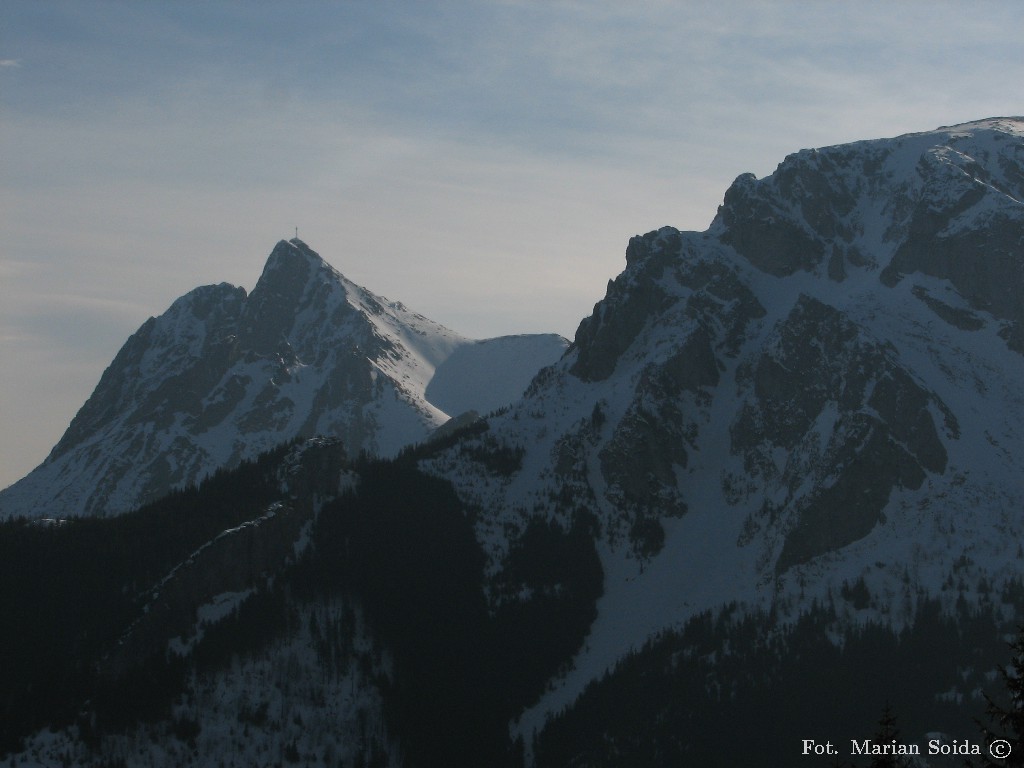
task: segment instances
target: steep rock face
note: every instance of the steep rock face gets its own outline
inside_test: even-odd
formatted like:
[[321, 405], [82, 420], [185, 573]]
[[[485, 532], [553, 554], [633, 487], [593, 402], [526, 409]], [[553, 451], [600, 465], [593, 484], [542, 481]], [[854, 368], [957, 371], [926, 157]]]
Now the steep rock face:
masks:
[[667, 228], [658, 232], [632, 238], [626, 252], [627, 265], [643, 259], [645, 269], [625, 272], [614, 281], [610, 281], [606, 298], [595, 307], [595, 313], [581, 322], [573, 346], [577, 351], [577, 357], [571, 369], [573, 374], [585, 381], [602, 381], [610, 376], [619, 358], [633, 342], [642, 329], [652, 309], [667, 307], [671, 302], [671, 297], [660, 283], [665, 268], [679, 249], [679, 235]]
[[[508, 568], [508, 553], [536, 516], [555, 521], [564, 529], [591, 517], [602, 541], [606, 588], [586, 650], [563, 682], [519, 724], [525, 735], [616, 659], [622, 648], [704, 610], [735, 600], [783, 606], [796, 590], [822, 598], [867, 573], [878, 595], [933, 593], [959, 553], [985, 551], [984, 573], [998, 579], [1017, 572], [1015, 539], [1024, 529], [1014, 512], [1024, 501], [1024, 405], [1016, 382], [1024, 370], [1016, 339], [1024, 231], [1020, 161], [1024, 154], [1024, 120], [1002, 118], [900, 137], [795, 153], [768, 178], [738, 177], [706, 233], [662, 229], [630, 240], [624, 269], [581, 325], [566, 357], [536, 378], [519, 403], [427, 466], [453, 480], [463, 498], [481, 510], [476, 526], [496, 574]], [[492, 472], [471, 458], [482, 452], [517, 451], [517, 463]]]
[[1000, 332], [1014, 350], [1023, 351], [1021, 294], [1024, 278], [1020, 268], [1024, 247], [1020, 234], [1020, 209], [1024, 194], [1024, 151], [1021, 147], [1019, 118], [1002, 118], [892, 139], [802, 151], [786, 158], [773, 175], [759, 181], [749, 174], [741, 175], [727, 192], [711, 231], [760, 270], [776, 276], [818, 271], [824, 263], [831, 278], [841, 282], [849, 266], [880, 265], [882, 282], [890, 286], [914, 272], [946, 280], [973, 309], [988, 312], [1003, 322]]
[[737, 383], [752, 390], [731, 429], [732, 452], [742, 456], [748, 482], [759, 477], [768, 493], [760, 510], [748, 518], [744, 539], [748, 539], [762, 523], [788, 528], [775, 568], [780, 574], [793, 565], [839, 549], [867, 535], [884, 518], [883, 511], [894, 488], [920, 489], [928, 473], [944, 474], [949, 460], [933, 414], [944, 414], [943, 435], [954, 440], [960, 431], [948, 407], [895, 360], [892, 351], [870, 338], [834, 308], [802, 295], [788, 316], [774, 331], [752, 371], [738, 370]]
[[390, 455], [411, 442], [420, 441], [450, 417], [472, 409], [491, 410], [514, 398], [538, 369], [555, 361], [565, 349], [565, 341], [553, 335], [522, 336], [514, 345], [492, 344], [486, 365], [505, 372], [502, 387], [474, 388], [472, 379], [434, 386], [434, 399], [426, 393], [437, 368], [455, 352], [478, 343], [348, 281], [302, 241], [278, 242], [251, 294], [227, 284], [199, 288], [177, 300], [162, 316], [148, 320], [126, 343], [44, 464], [0, 495], [0, 516], [54, 516], [118, 513], [157, 498], [172, 488], [195, 482], [216, 468], [234, 465], [291, 438], [324, 435], [340, 438], [348, 450]]
[[891, 285], [908, 273], [919, 272], [948, 280], [974, 309], [988, 312], [1006, 321], [1001, 333], [1015, 351], [1024, 352], [1024, 308], [1020, 299], [1024, 285], [1024, 272], [1020, 267], [1024, 254], [1024, 242], [1021, 237], [1020, 206], [1024, 196], [1024, 155], [1018, 142], [1009, 141], [1005, 134], [992, 128], [991, 145], [978, 152], [959, 136], [953, 136], [948, 146], [934, 148], [923, 156], [918, 168], [923, 187], [901, 226], [904, 235], [891, 261], [881, 277]]

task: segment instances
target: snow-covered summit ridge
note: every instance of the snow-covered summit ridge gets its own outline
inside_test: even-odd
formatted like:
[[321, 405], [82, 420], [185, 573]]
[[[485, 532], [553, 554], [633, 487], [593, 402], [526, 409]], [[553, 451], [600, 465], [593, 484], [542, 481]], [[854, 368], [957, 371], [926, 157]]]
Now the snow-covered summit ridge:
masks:
[[[1017, 542], [1024, 533], [1024, 403], [1018, 383], [1024, 379], [1024, 302], [1024, 120], [1000, 118], [898, 137], [796, 152], [767, 177], [741, 176], [727, 191], [720, 211], [706, 233], [664, 228], [629, 240], [625, 268], [580, 325], [567, 355], [538, 377], [510, 411], [488, 420], [490, 429], [427, 463], [428, 468], [451, 479], [464, 499], [482, 511], [475, 525], [497, 575], [533, 516], [553, 520], [565, 529], [592, 514], [606, 575], [596, 623], [572, 672], [519, 726], [527, 736], [545, 712], [557, 710], [630, 648], [639, 648], [651, 634], [734, 600], [794, 611], [863, 577], [877, 599], [870, 618], [900, 624], [921, 593], [945, 598], [940, 587], [957, 563], [971, 562], [964, 583], [1020, 576]], [[480, 457], [514, 450], [519, 458], [491, 472]]]
[[349, 451], [392, 455], [406, 445], [421, 441], [449, 418], [470, 410], [485, 412], [503, 406], [519, 395], [539, 369], [552, 363], [565, 351], [566, 340], [546, 335], [525, 336], [517, 346], [494, 340], [489, 358], [458, 367], [458, 375], [434, 383], [435, 373], [455, 352], [478, 343], [348, 280], [300, 239], [276, 243], [252, 292], [227, 284], [200, 287], [179, 298], [161, 316], [149, 319], [129, 338], [46, 461], [25, 478], [0, 493], [0, 517], [113, 514], [161, 496], [170, 489], [194, 482], [220, 467], [230, 467], [291, 438], [326, 435], [340, 438]]
[[801, 151], [787, 157], [771, 176], [759, 180], [745, 173], [732, 184], [709, 231], [762, 271], [782, 277], [803, 270], [841, 281], [857, 270], [882, 270], [881, 277], [889, 285], [916, 271], [949, 281], [974, 309], [989, 311], [1007, 323], [1003, 334], [1014, 349], [1024, 349], [1021, 327], [1024, 317], [1019, 297], [1024, 281], [1018, 266], [1024, 248], [1019, 232], [1024, 196], [1024, 156], [1020, 147], [1024, 131], [1023, 118], [994, 118], [921, 133]]

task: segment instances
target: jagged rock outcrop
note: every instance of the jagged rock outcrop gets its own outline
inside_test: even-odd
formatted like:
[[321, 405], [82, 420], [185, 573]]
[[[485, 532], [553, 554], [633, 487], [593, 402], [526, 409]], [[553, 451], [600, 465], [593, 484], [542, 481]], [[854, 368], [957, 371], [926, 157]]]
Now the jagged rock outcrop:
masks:
[[[737, 382], [753, 391], [731, 428], [732, 452], [742, 456], [748, 478], [760, 478], [772, 495], [748, 521], [746, 535], [766, 519], [789, 515], [790, 527], [775, 565], [778, 572], [822, 554], [840, 549], [868, 534], [883, 517], [883, 511], [894, 488], [920, 489], [928, 473], [944, 474], [949, 459], [939, 432], [947, 439], [955, 439], [960, 431], [947, 405], [917, 382], [883, 345], [870, 338], [834, 308], [803, 295], [781, 325], [777, 327], [752, 371], [739, 371]], [[776, 464], [777, 451], [785, 457], [781, 469]], [[933, 414], [945, 415], [938, 428]]]

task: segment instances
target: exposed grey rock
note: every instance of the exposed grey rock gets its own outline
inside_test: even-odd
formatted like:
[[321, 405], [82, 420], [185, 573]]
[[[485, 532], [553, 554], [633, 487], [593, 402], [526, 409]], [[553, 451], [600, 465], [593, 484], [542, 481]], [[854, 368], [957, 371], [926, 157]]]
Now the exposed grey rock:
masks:
[[[47, 460], [27, 477], [0, 493], [0, 516], [53, 516], [117, 514], [165, 495], [171, 489], [197, 482], [217, 468], [230, 467], [290, 439], [324, 435], [339, 438], [350, 453], [393, 454], [406, 444], [421, 441], [450, 417], [425, 394], [435, 372], [454, 351], [476, 343], [347, 280], [298, 239], [276, 244], [252, 293], [224, 284], [196, 289], [177, 301], [160, 317], [150, 319], [128, 340]], [[540, 367], [555, 361], [564, 350], [565, 340], [549, 334], [515, 337], [486, 344], [488, 368], [504, 373], [504, 387], [468, 379], [461, 387], [438, 385], [432, 389], [456, 414], [483, 403], [495, 408], [514, 398]]]
[[680, 240], [678, 231], [669, 228], [631, 238], [626, 252], [627, 270], [614, 281], [609, 282], [606, 298], [596, 305], [593, 314], [581, 322], [571, 349], [577, 349], [579, 354], [571, 369], [573, 374], [586, 381], [601, 381], [611, 375], [619, 358], [633, 342], [650, 318], [664, 310], [672, 303], [672, 298], [658, 282], [664, 271], [679, 255]]
[[[123, 413], [124, 404], [141, 398], [142, 402], [132, 418], [135, 424], [152, 419], [167, 424], [178, 407], [190, 412], [201, 410], [195, 400], [195, 389], [189, 385], [213, 378], [213, 372], [221, 363], [213, 364], [213, 359], [231, 358], [232, 338], [245, 294], [244, 289], [224, 284], [198, 288], [176, 301], [166, 314], [175, 318], [174, 328], [151, 317], [128, 340], [105, 371], [92, 395], [75, 416], [66, 432], [52, 450], [48, 460], [59, 458]], [[158, 363], [176, 373], [175, 378], [165, 380], [155, 392], [145, 393], [144, 368], [153, 364], [146, 357], [159, 347], [161, 358]], [[179, 334], [178, 340], [171, 337], [175, 331]], [[199, 347], [192, 353], [187, 346]]]
[[[784, 503], [764, 506], [760, 515], [794, 520], [776, 564], [778, 571], [849, 544], [868, 534], [880, 519], [894, 487], [919, 489], [927, 473], [945, 473], [948, 458], [929, 406], [948, 413], [938, 396], [922, 387], [895, 359], [891, 350], [868, 336], [836, 309], [803, 295], [787, 318], [779, 326], [757, 364], [744, 380], [753, 386], [753, 395], [730, 431], [734, 451], [743, 455], [749, 472], [763, 476], [771, 488], [776, 482], [786, 489]], [[776, 447], [787, 453], [787, 465], [779, 471], [772, 457]]]
[[824, 247], [820, 240], [786, 213], [771, 197], [760, 190], [752, 174], [744, 174], [737, 178], [726, 194], [718, 215], [724, 228], [721, 240], [732, 247], [760, 269], [772, 275], [785, 276], [801, 270], [812, 270], [821, 262], [824, 255]]
[[952, 306], [934, 297], [925, 289], [920, 286], [914, 286], [912, 293], [934, 312], [942, 320], [962, 330], [975, 331], [984, 327], [985, 323], [977, 314], [968, 310]]
[[[815, 271], [827, 260], [827, 276], [839, 282], [846, 277], [846, 262], [858, 267], [880, 262], [884, 267], [879, 278], [891, 287], [905, 275], [917, 272], [950, 281], [973, 309], [992, 313], [1006, 322], [1004, 335], [1012, 349], [1024, 352], [1024, 304], [1019, 300], [1024, 284], [1024, 273], [1018, 268], [1024, 256], [1022, 212], [1024, 165], [1019, 141], [996, 120], [964, 132], [934, 133], [799, 152], [788, 157], [771, 176], [761, 180], [743, 173], [727, 191], [712, 230], [759, 269], [780, 277], [803, 271]], [[873, 256], [864, 253], [856, 242], [878, 207], [889, 216], [883, 240], [892, 250]], [[921, 146], [913, 176], [897, 176], [890, 163]], [[990, 145], [980, 145], [978, 138], [991, 138]]]
[[[949, 280], [974, 309], [990, 313], [1010, 322], [1007, 340], [1012, 349], [1024, 353], [1024, 337], [1021, 324], [1024, 319], [1024, 303], [1019, 299], [1024, 291], [1024, 271], [1019, 267], [1024, 260], [1024, 225], [1022, 221], [1020, 197], [1011, 197], [990, 184], [977, 165], [952, 152], [936, 152], [925, 156], [919, 168], [924, 187], [911, 213], [905, 236], [880, 278], [888, 285], [894, 285], [906, 274], [917, 272]], [[1011, 157], [1003, 157], [1004, 171], [1009, 170], [1015, 179], [1019, 173], [1019, 161], [1015, 164]], [[970, 226], [972, 219], [980, 219], [979, 225]]]

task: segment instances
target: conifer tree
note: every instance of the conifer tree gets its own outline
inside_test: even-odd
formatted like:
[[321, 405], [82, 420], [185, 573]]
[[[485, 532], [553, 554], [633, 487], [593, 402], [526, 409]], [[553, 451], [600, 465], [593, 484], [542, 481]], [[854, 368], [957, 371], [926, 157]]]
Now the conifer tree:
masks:
[[[878, 725], [878, 730], [872, 740], [876, 744], [887, 746], [899, 742], [899, 731], [896, 725], [896, 719], [887, 700]], [[888, 754], [874, 756], [868, 768], [910, 768], [911, 764], [905, 756]]]
[[[987, 724], [979, 722], [984, 739], [983, 754], [979, 766], [1024, 766], [1024, 626], [1021, 626], [1014, 640], [1008, 644], [1011, 651], [1011, 661], [1009, 667], [999, 665], [997, 669], [1009, 699], [1002, 704], [985, 692]], [[1009, 745], [1009, 751], [1005, 759], [996, 759], [989, 750], [989, 746], [1000, 739]]]

